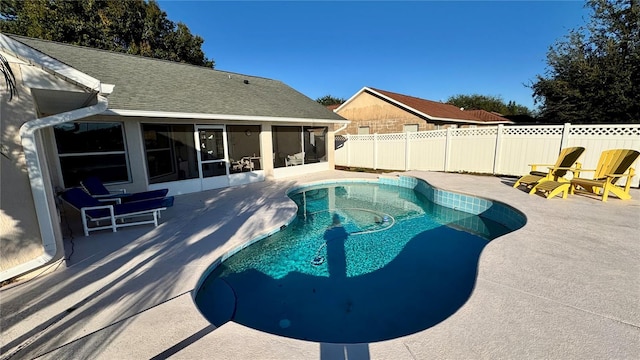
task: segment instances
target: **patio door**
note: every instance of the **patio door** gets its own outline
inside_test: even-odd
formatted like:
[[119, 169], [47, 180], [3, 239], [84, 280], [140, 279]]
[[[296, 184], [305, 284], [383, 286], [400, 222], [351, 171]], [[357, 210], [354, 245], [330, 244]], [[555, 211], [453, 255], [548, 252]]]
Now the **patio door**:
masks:
[[227, 142], [223, 125], [200, 125], [196, 127], [196, 145], [199, 153], [198, 160], [200, 176], [202, 184], [202, 190], [214, 189], [229, 186], [228, 168]]

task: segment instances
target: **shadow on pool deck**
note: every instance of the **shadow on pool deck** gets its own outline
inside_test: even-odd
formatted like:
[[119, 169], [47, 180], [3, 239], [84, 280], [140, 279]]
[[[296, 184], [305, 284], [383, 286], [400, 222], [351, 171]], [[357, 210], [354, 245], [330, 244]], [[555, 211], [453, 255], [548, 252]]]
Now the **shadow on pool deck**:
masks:
[[[264, 183], [262, 192], [241, 193], [244, 187], [177, 196], [175, 207], [164, 212], [160, 227], [138, 226], [113, 233], [108, 231], [95, 233], [88, 237], [82, 236], [79, 217], [70, 208], [63, 211], [70, 227], [65, 230], [72, 241], [67, 241], [68, 268], [2, 290], [2, 318], [3, 342], [0, 352], [3, 359], [17, 351], [16, 357], [34, 357], [65, 348], [81, 348], [84, 355], [90, 357], [105, 347], [125, 328], [128, 321], [151, 309], [181, 296], [188, 296], [195, 285], [195, 280], [185, 286], [184, 277], [194, 278], [188, 265], [204, 261], [209, 264], [215, 260], [210, 256], [235, 236], [257, 234], [274, 225], [271, 221], [284, 223], [287, 211], [280, 215], [281, 210], [288, 210], [289, 215], [295, 214], [295, 205], [282, 198], [283, 190], [290, 186], [292, 182]], [[31, 323], [30, 329], [14, 336], [4, 336], [26, 320]], [[255, 215], [261, 212], [271, 213], [272, 218]], [[86, 335], [77, 337], [78, 332]]]
[[[284, 194], [284, 190], [297, 182], [290, 179], [177, 197], [175, 206], [164, 214], [159, 228], [134, 227], [114, 233], [98, 232], [88, 237], [75, 237], [70, 266], [24, 283], [13, 284], [0, 290], [2, 339], [1, 358], [28, 358], [74, 358], [99, 359], [164, 357], [241, 359], [250, 358], [292, 359], [331, 358], [349, 353], [367, 358], [413, 359], [418, 358], [634, 358], [640, 350], [640, 306], [637, 301], [640, 246], [638, 240], [640, 213], [640, 190], [632, 189], [633, 200], [623, 201], [613, 198], [606, 203], [580, 196], [547, 200], [510, 187], [496, 178], [457, 174], [410, 172], [438, 187], [500, 200], [516, 207], [527, 216], [528, 222], [524, 228], [494, 240], [485, 247], [479, 261], [475, 287], [465, 304], [452, 316], [425, 331], [397, 339], [361, 345], [332, 345], [282, 338], [230, 323], [214, 330], [197, 310], [189, 293], [196, 285], [199, 277], [216, 258], [263, 231], [284, 224], [297, 210]], [[306, 181], [369, 175], [330, 171], [306, 177]], [[75, 235], [81, 234], [77, 224], [71, 224]]]

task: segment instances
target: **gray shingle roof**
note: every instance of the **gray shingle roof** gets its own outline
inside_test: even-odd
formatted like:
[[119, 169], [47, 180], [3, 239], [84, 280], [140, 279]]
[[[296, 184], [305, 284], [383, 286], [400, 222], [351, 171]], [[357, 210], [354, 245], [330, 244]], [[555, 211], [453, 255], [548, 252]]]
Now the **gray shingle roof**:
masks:
[[265, 78], [215, 70], [203, 67], [101, 50], [18, 36], [9, 35], [15, 40], [20, 42], [97, 79], [104, 83], [116, 85], [113, 93], [109, 97], [109, 109], [234, 115], [283, 117], [345, 121], [345, 119], [327, 109], [317, 102], [279, 81]]

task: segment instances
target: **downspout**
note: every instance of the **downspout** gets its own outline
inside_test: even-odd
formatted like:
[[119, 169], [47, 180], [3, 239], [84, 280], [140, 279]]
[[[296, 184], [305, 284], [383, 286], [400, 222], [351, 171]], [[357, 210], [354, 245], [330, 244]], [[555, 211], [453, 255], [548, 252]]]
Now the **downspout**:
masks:
[[29, 121], [23, 124], [20, 129], [21, 141], [25, 157], [35, 209], [42, 241], [44, 253], [35, 259], [0, 272], [0, 281], [4, 281], [39, 268], [53, 260], [57, 252], [57, 248], [55, 234], [44, 184], [40, 160], [35, 139], [38, 130], [60, 124], [80, 119], [99, 114], [107, 110], [108, 102], [106, 97], [97, 94], [98, 104], [74, 110]]
[[[341, 127], [333, 131], [333, 145], [332, 145], [334, 149], [332, 152], [332, 165], [329, 166], [332, 166], [335, 170], [335, 135], [339, 132], [343, 130], [347, 127], [349, 123], [344, 123]], [[348, 138], [348, 133], [347, 136]], [[348, 159], [348, 154], [347, 157]]]
[[349, 123], [345, 123], [344, 125], [339, 128], [335, 130], [334, 131], [334, 135], [343, 130], [347, 127]]
[[[334, 131], [334, 137], [339, 132], [345, 129], [351, 122], [352, 121], [347, 121], [349, 122], [346, 122], [339, 128], [335, 130]], [[332, 111], [337, 114], [337, 110], [343, 106], [345, 104], [351, 100], [351, 98], [344, 103], [342, 104], [337, 108]], [[352, 97], [353, 98], [358, 94], [363, 91], [364, 91], [364, 87], [362, 90]]]

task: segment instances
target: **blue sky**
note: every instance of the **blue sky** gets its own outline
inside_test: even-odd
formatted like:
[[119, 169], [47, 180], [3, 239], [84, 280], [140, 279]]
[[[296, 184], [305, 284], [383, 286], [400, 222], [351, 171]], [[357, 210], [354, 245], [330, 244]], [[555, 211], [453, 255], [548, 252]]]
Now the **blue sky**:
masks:
[[493, 1], [446, 2], [418, 1], [407, 2], [357, 1], [352, 2], [330, 1], [290, 1], [286, 2], [264, 1], [158, 1], [171, 21], [185, 23], [193, 33], [204, 38], [203, 50], [206, 56], [215, 60], [217, 69], [280, 80], [313, 99], [329, 94], [336, 97], [348, 98], [366, 86], [442, 102], [456, 94], [478, 94], [500, 96], [506, 101], [512, 100], [533, 109], [532, 90], [524, 86], [546, 71], [546, 53], [552, 44], [588, 21], [589, 12], [581, 1]]

